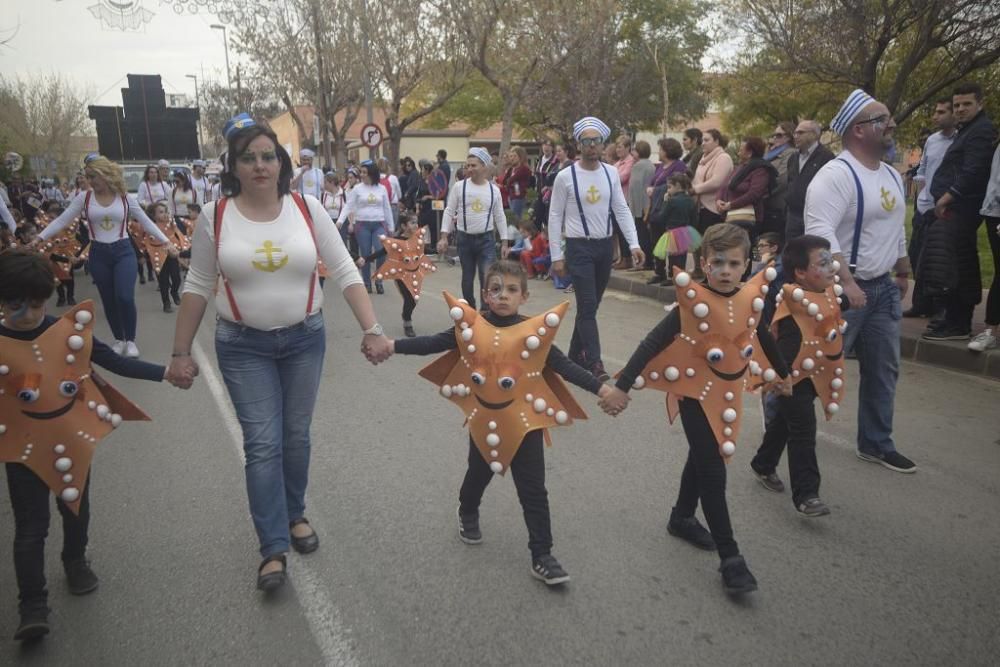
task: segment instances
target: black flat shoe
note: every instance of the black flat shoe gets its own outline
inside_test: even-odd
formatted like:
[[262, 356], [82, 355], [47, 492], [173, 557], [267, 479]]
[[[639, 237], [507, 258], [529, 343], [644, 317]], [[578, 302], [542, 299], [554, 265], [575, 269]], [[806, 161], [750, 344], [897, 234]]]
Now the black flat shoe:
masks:
[[20, 614], [20, 623], [12, 638], [16, 641], [28, 641], [38, 639], [50, 633], [50, 627], [48, 623], [48, 618], [49, 612], [48, 607], [42, 607], [22, 610]]
[[[311, 553], [317, 550], [319, 546], [319, 539], [314, 529], [311, 535], [304, 537], [297, 537], [293, 534], [290, 535], [292, 547], [300, 554], [306, 554]], [[290, 530], [296, 526], [302, 524], [309, 525], [309, 521], [304, 517], [295, 520], [290, 523]]]
[[180, 305], [181, 301], [181, 299], [178, 293], [176, 292], [171, 292], [171, 297], [175, 305]]
[[377, 281], [375, 285], [376, 293], [383, 296], [384, 292], [385, 294], [383, 284], [381, 281]]
[[[287, 562], [285, 554], [279, 554], [264, 559], [258, 569], [257, 589], [266, 592], [272, 592], [282, 587], [287, 582]], [[281, 571], [271, 572], [263, 575], [261, 571], [269, 562], [280, 562], [282, 566]]]

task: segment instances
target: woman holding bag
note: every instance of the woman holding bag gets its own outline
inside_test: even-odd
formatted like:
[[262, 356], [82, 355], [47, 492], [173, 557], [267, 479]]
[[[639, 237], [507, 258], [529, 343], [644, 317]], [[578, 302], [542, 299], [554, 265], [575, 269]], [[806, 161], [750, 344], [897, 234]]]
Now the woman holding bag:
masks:
[[256, 123], [247, 113], [228, 120], [223, 132], [228, 148], [223, 190], [233, 194], [204, 208], [192, 241], [192, 257], [176, 324], [171, 372], [190, 377], [198, 373], [191, 355], [193, 340], [210, 299], [214, 298], [218, 318], [215, 335], [218, 364], [243, 431], [246, 481], [250, 508], [263, 559], [257, 573], [257, 587], [265, 592], [277, 589], [286, 582], [286, 556], [289, 546], [304, 554], [317, 550], [320, 539], [304, 515], [310, 453], [310, 427], [322, 369], [326, 343], [322, 310], [323, 293], [318, 286], [317, 260], [322, 259], [332, 279], [338, 283], [364, 334], [363, 347], [377, 358], [384, 358], [389, 343], [377, 321], [360, 277], [332, 220], [318, 199], [291, 193], [292, 162], [272, 131]]

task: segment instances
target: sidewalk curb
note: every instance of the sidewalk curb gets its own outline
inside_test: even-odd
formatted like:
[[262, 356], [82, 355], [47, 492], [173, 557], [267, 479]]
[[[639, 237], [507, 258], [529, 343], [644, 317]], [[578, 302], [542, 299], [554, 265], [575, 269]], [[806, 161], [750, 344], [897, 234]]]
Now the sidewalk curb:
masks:
[[[904, 331], [901, 336], [900, 343], [901, 359], [913, 361], [1000, 381], [1000, 348], [984, 353], [973, 353], [968, 350], [964, 341], [928, 341]], [[653, 286], [645, 284], [644, 280], [634, 279], [613, 272], [608, 284], [609, 288], [636, 296], [648, 298], [664, 303], [671, 303], [677, 298], [674, 287]]]

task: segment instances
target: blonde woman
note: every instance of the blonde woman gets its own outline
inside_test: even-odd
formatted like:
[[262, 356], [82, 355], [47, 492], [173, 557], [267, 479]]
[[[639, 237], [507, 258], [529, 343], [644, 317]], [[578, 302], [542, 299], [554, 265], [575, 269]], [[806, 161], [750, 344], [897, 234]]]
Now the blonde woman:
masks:
[[55, 236], [79, 216], [83, 215], [90, 223], [92, 239], [89, 261], [90, 272], [98, 288], [107, 321], [115, 339], [112, 349], [117, 353], [136, 359], [140, 354], [136, 344], [137, 317], [134, 294], [137, 271], [135, 252], [127, 230], [129, 218], [137, 220], [148, 234], [173, 248], [169, 240], [143, 210], [133, 195], [128, 195], [120, 166], [97, 154], [89, 154], [85, 160], [84, 174], [92, 189], [78, 194], [61, 215], [46, 227], [38, 236], [34, 246]]

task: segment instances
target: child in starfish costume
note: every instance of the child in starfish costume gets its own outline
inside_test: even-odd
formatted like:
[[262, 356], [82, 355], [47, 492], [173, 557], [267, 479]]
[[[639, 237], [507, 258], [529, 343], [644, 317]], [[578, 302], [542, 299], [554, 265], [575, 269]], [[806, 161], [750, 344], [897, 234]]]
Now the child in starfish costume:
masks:
[[767, 425], [762, 443], [750, 467], [768, 490], [784, 490], [775, 469], [787, 444], [793, 504], [798, 511], [808, 517], [829, 515], [829, 509], [819, 498], [820, 475], [816, 453], [817, 424], [813, 403], [818, 397], [828, 420], [837, 412], [844, 395], [843, 335], [847, 325], [842, 319], [838, 299], [843, 290], [835, 281], [839, 264], [831, 256], [829, 240], [805, 234], [790, 241], [782, 254], [782, 262], [790, 281], [776, 298], [777, 308], [771, 329], [777, 340], [779, 350], [792, 370], [793, 395], [778, 397], [778, 413]]
[[98, 376], [91, 366], [92, 362], [120, 375], [159, 382], [166, 378], [164, 366], [122, 357], [93, 337], [94, 303], [88, 300], [57, 318], [45, 315], [45, 303], [55, 289], [55, 278], [48, 260], [35, 252], [11, 249], [0, 254], [0, 306], [4, 312], [0, 324], [0, 461], [6, 462], [6, 471], [15, 520], [14, 559], [19, 592], [21, 623], [14, 636], [18, 641], [43, 636], [49, 632], [46, 582], [44, 570], [44, 540], [48, 530], [50, 489], [55, 493], [58, 510], [62, 516], [64, 538], [62, 558], [71, 594], [81, 595], [95, 590], [99, 583], [86, 558], [89, 520], [89, 467], [97, 441], [126, 420], [149, 420], [148, 416]]
[[566, 582], [570, 577], [551, 554], [552, 538], [544, 468], [543, 442], [550, 427], [567, 425], [586, 416], [558, 376], [604, 398], [613, 390], [567, 358], [552, 342], [568, 307], [567, 301], [531, 319], [519, 315], [518, 308], [528, 299], [527, 276], [519, 263], [505, 260], [492, 264], [486, 275], [484, 299], [489, 312], [481, 313], [445, 292], [454, 326], [436, 335], [394, 341], [394, 353], [426, 355], [449, 351], [420, 372], [422, 376], [440, 386], [440, 393], [463, 409], [470, 432], [468, 468], [459, 496], [459, 538], [468, 545], [482, 543], [478, 512], [481, 498], [493, 475], [511, 470], [528, 529], [533, 576], [552, 586]]
[[177, 252], [173, 255], [168, 245], [160, 242], [154, 237], [139, 230], [142, 245], [152, 264], [156, 274], [164, 312], [168, 313], [173, 312], [171, 301], [176, 305], [180, 305], [181, 270], [178, 256], [182, 252], [190, 253], [190, 240], [179, 229], [165, 202], [157, 202], [147, 207], [147, 214], [175, 247]]
[[[58, 298], [56, 306], [61, 307], [65, 305], [76, 306], [74, 270], [83, 265], [89, 252], [89, 242], [85, 244], [81, 239], [79, 218], [73, 222], [59, 233], [41, 244], [38, 250], [50, 260], [56, 278], [58, 282], [57, 287]], [[46, 212], [36, 217], [36, 222], [43, 229], [51, 220], [60, 215], [63, 209], [57, 204], [53, 203], [46, 207]]]
[[[726, 463], [734, 453], [739, 432], [743, 395], [750, 377], [760, 377], [768, 381], [788, 375], [772, 337], [759, 320], [774, 269], [765, 269], [742, 287], [739, 280], [748, 265], [749, 239], [744, 230], [729, 223], [710, 226], [702, 241], [701, 267], [706, 276], [706, 284], [695, 284], [688, 273], [675, 269], [674, 283], [677, 288], [678, 305], [645, 337], [618, 378], [615, 386], [624, 393], [633, 388], [649, 387], [667, 391], [668, 413], [672, 421], [679, 412], [689, 446], [689, 455], [681, 477], [678, 499], [668, 523], [668, 532], [704, 549], [718, 551], [725, 590], [731, 594], [755, 591], [757, 586], [734, 539], [725, 495]], [[698, 522], [694, 515], [699, 499], [711, 533]], [[762, 347], [766, 357], [757, 357], [757, 346]], [[782, 389], [790, 392], [790, 386], [783, 382]]]
[[412, 314], [420, 298], [423, 280], [427, 271], [436, 272], [436, 267], [427, 258], [424, 253], [426, 227], [418, 227], [416, 215], [410, 212], [401, 212], [396, 236], [392, 237], [381, 236], [382, 249], [366, 257], [357, 259], [356, 263], [359, 268], [383, 257], [388, 257], [377, 271], [375, 278], [380, 281], [386, 278], [393, 279], [403, 299], [402, 318], [405, 336], [412, 338], [416, 335], [412, 325]]

